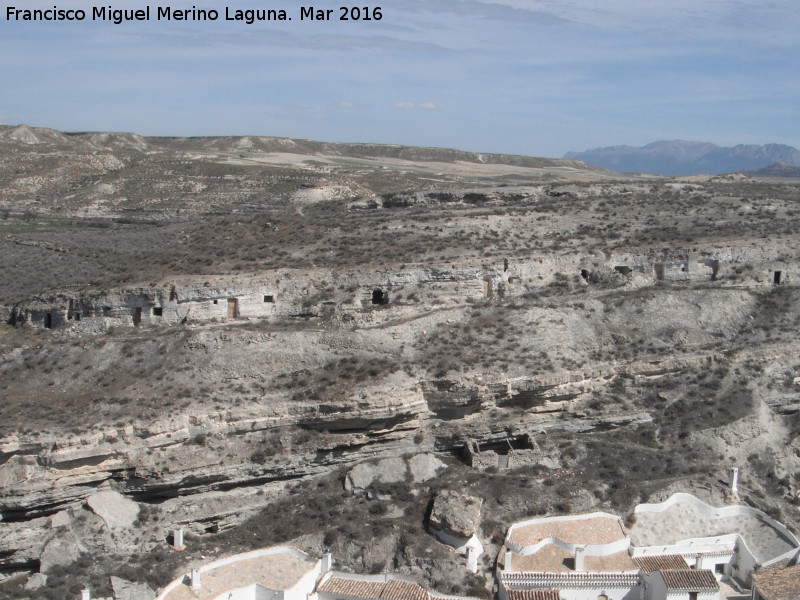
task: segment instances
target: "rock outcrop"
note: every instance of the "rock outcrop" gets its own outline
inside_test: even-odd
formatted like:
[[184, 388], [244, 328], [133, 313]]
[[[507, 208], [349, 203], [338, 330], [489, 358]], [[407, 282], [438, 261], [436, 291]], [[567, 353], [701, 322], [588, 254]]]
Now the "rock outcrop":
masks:
[[439, 531], [456, 538], [469, 538], [477, 532], [480, 525], [483, 500], [479, 498], [452, 490], [443, 490], [437, 494], [432, 507], [429, 519], [430, 526]]

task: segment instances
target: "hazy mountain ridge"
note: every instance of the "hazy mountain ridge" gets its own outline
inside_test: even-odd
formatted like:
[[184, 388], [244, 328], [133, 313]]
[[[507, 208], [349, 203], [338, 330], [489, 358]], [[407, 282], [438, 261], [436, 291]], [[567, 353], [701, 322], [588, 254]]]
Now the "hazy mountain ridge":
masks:
[[708, 142], [677, 140], [665, 140], [654, 142], [641, 147], [623, 145], [597, 148], [581, 152], [568, 152], [563, 158], [580, 160], [590, 165], [620, 172], [639, 172], [670, 176], [678, 175], [717, 174], [760, 169], [780, 162], [795, 166], [800, 166], [800, 151], [793, 147], [784, 144], [748, 145], [742, 144], [731, 147], [721, 147]]
[[20, 125], [0, 125], [0, 148], [10, 144], [28, 146], [47, 146], [73, 150], [127, 150], [138, 152], [171, 151], [196, 152], [286, 153], [291, 154], [319, 154], [355, 158], [387, 158], [416, 161], [437, 162], [469, 162], [483, 164], [501, 164], [520, 167], [536, 168], [561, 166], [581, 168], [586, 166], [574, 160], [520, 155], [472, 152], [449, 148], [412, 146], [393, 144], [328, 142], [269, 136], [199, 136], [183, 137], [161, 136], [156, 137], [122, 132], [63, 132], [52, 129]]

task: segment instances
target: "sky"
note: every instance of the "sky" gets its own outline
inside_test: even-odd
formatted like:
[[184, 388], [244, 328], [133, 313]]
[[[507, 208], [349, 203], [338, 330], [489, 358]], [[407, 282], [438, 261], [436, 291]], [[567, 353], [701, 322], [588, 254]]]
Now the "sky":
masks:
[[[91, 20], [92, 7], [143, 8], [147, 1], [1, 0], [0, 27], [0, 123], [50, 127], [70, 131], [109, 130], [154, 135], [262, 135], [346, 142], [365, 142], [448, 147], [474, 151], [558, 157], [567, 152], [618, 144], [641, 145], [664, 138], [708, 141], [721, 145], [783, 143], [800, 148], [800, 6], [796, 0], [397, 0], [318, 2], [310, 0], [170, 0], [151, 3], [151, 20], [121, 23]], [[85, 9], [86, 21], [33, 22], [7, 19], [7, 7]], [[225, 9], [284, 9], [292, 21], [247, 23], [225, 20]], [[217, 9], [218, 21], [158, 21], [154, 16], [158, 7]], [[339, 21], [342, 6], [380, 8], [381, 20]], [[333, 9], [330, 21], [300, 20], [300, 8]]]

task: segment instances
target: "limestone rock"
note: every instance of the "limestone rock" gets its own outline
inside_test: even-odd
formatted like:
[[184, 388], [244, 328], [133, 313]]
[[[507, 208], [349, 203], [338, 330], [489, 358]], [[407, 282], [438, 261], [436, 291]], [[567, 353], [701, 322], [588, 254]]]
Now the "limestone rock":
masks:
[[469, 538], [477, 531], [480, 523], [480, 513], [483, 500], [474, 496], [449, 490], [443, 490], [437, 495], [432, 508], [430, 518], [430, 526], [449, 535], [460, 538]]
[[140, 583], [132, 582], [112, 575], [110, 582], [113, 589], [113, 595], [116, 600], [150, 600], [155, 596], [155, 592], [145, 583]]
[[71, 523], [72, 520], [68, 510], [62, 510], [55, 514], [50, 517], [51, 527], [54, 529], [60, 527], [68, 527]]
[[139, 507], [137, 503], [126, 498], [121, 493], [111, 490], [94, 493], [87, 499], [87, 503], [90, 509], [105, 521], [107, 526], [112, 530], [125, 529], [131, 527], [136, 520], [139, 514]]
[[24, 590], [35, 590], [45, 586], [47, 582], [47, 575], [40, 573], [35, 573], [29, 577], [27, 581], [24, 586]]
[[373, 482], [390, 483], [396, 483], [404, 480], [408, 470], [405, 461], [401, 458], [397, 457], [382, 459], [376, 463], [360, 463], [347, 473], [345, 480], [345, 488], [348, 490], [363, 490], [370, 486]]
[[66, 566], [72, 563], [80, 557], [80, 548], [71, 540], [67, 538], [55, 538], [48, 542], [45, 546], [40, 557], [40, 573], [46, 573], [56, 566]]
[[429, 480], [436, 476], [438, 470], [446, 467], [445, 463], [430, 454], [419, 454], [412, 457], [409, 462], [409, 466], [414, 484]]

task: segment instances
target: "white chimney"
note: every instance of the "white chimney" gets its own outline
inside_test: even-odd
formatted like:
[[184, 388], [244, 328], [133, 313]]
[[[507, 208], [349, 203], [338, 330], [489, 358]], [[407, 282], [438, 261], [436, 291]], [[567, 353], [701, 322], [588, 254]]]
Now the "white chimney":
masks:
[[91, 600], [91, 591], [88, 589], [82, 589], [81, 592], [81, 600]]
[[575, 571], [585, 571], [585, 546], [577, 546], [575, 549]]
[[321, 573], [326, 573], [332, 570], [332, 553], [327, 553], [323, 555], [321, 565]]
[[730, 491], [735, 494], [738, 492], [738, 479], [739, 469], [735, 467], [730, 470]]
[[196, 590], [202, 589], [201, 588], [200, 571], [197, 569], [192, 569], [191, 574], [191, 589]]
[[177, 550], [181, 550], [185, 549], [184, 540], [184, 531], [182, 527], [178, 529], [173, 530], [173, 542], [172, 547]]

